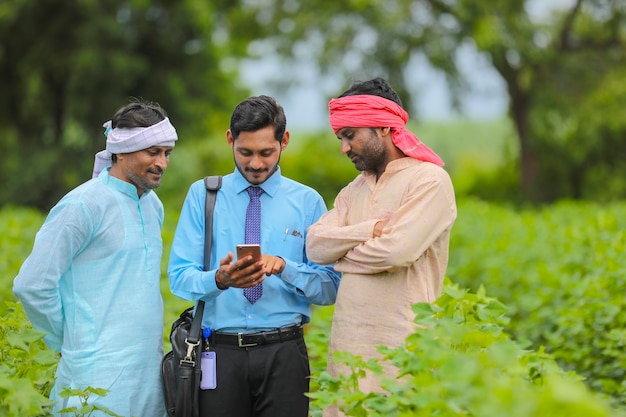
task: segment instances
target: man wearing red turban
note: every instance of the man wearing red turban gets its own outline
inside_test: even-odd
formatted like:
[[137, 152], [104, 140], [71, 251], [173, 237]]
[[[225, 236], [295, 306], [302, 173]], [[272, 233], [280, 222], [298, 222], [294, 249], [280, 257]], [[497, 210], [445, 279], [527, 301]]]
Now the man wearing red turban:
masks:
[[[343, 274], [336, 301], [329, 345], [328, 370], [333, 375], [351, 372], [348, 368], [333, 362], [333, 353], [343, 351], [362, 356], [364, 360], [381, 357], [376, 346], [398, 347], [416, 329], [411, 305], [420, 302], [434, 302], [441, 294], [448, 258], [450, 232], [457, 215], [453, 186], [440, 157], [406, 128], [408, 117], [397, 94], [383, 78], [375, 79], [354, 84], [338, 98], [329, 101], [330, 123], [341, 144], [341, 151], [348, 156], [361, 173], [337, 195], [333, 208], [308, 229], [306, 247], [309, 260], [321, 264], [335, 263], [335, 269]], [[368, 375], [359, 381], [361, 391], [368, 392], [379, 390], [378, 378]], [[324, 411], [325, 417], [342, 415], [334, 406]], [[388, 365], [384, 375], [394, 377], [397, 371]]]

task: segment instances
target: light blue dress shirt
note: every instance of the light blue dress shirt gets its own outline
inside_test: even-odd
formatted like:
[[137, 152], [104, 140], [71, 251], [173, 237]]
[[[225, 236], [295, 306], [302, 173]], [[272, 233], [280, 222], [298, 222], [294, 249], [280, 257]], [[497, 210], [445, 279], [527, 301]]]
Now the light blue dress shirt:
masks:
[[226, 257], [229, 251], [235, 253], [236, 245], [244, 243], [246, 210], [250, 198], [245, 189], [251, 185], [235, 168], [234, 173], [224, 176], [221, 189], [218, 191], [214, 213], [212, 254], [209, 271], [203, 271], [204, 257], [205, 200], [206, 190], [202, 179], [192, 184], [183, 205], [172, 246], [168, 270], [171, 291], [181, 298], [193, 301], [206, 300], [202, 327], [227, 332], [251, 332], [307, 323], [311, 316], [311, 304], [329, 305], [335, 302], [340, 276], [331, 265], [321, 266], [308, 261], [305, 251], [306, 230], [327, 210], [322, 197], [312, 188], [281, 176], [280, 169], [261, 185], [264, 191], [261, 197], [261, 253], [283, 257], [286, 265], [282, 273], [265, 278], [263, 282], [263, 296], [253, 305], [243, 295], [243, 289], [231, 288], [222, 291], [216, 286], [215, 275], [221, 258]]
[[64, 196], [50, 212], [35, 239], [33, 250], [22, 266], [14, 282], [13, 291], [22, 304], [34, 327], [48, 334], [43, 338], [49, 347], [62, 353], [51, 398], [55, 403], [55, 410], [76, 405], [80, 407], [76, 398], [65, 399], [57, 396], [63, 388], [84, 388], [88, 386], [111, 390], [104, 398], [90, 397], [90, 403], [102, 405], [123, 416], [165, 416], [160, 379], [160, 362], [163, 356], [163, 304], [159, 286], [162, 251], [161, 227], [163, 222], [163, 206], [154, 192], [147, 191], [139, 198], [135, 186], [109, 175], [106, 169], [98, 177], [79, 186]]

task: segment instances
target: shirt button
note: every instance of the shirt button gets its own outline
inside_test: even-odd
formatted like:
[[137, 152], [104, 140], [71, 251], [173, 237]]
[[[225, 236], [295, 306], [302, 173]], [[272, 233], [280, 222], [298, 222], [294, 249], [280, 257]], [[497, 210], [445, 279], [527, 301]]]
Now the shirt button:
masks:
[[249, 314], [248, 319], [252, 319], [252, 316], [250, 315]]

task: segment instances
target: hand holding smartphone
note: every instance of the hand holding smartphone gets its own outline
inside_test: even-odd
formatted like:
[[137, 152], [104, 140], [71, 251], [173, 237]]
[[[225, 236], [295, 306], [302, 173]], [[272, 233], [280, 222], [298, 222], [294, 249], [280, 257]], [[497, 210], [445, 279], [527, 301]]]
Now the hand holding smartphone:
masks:
[[243, 258], [248, 255], [252, 255], [252, 259], [255, 261], [261, 259], [261, 250], [259, 244], [241, 244], [236, 246], [237, 258], [238, 260]]

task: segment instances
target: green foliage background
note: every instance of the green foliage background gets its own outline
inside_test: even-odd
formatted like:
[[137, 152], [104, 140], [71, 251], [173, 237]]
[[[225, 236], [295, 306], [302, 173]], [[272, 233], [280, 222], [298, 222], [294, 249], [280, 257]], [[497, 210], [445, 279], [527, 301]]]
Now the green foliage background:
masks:
[[218, 30], [220, 18], [216, 2], [200, 2], [193, 0], [154, 2], [139, 0], [119, 1], [68, 1], [46, 0], [38, 1], [4, 0], [0, 5], [0, 77], [2, 84], [0, 95], [0, 152], [10, 156], [0, 167], [0, 206], [15, 204], [34, 206], [46, 211], [70, 188], [76, 186], [91, 175], [95, 153], [105, 147], [102, 124], [133, 96], [162, 104], [182, 138], [196, 137], [210, 130], [216, 120], [228, 120], [231, 109], [247, 92], [234, 83], [238, 75], [236, 66], [226, 69], [220, 63], [226, 54], [221, 48], [226, 46], [212, 38], [213, 30]]
[[[430, 332], [418, 331], [406, 346], [394, 352], [387, 351], [389, 360], [396, 362], [415, 379], [411, 384], [389, 385], [390, 397], [366, 395], [355, 389], [354, 380], [333, 380], [324, 374], [332, 306], [316, 308], [306, 334], [314, 376], [312, 414], [317, 416], [321, 406], [333, 400], [346, 401], [355, 409], [370, 410], [360, 415], [375, 416], [374, 411], [391, 415], [407, 407], [415, 413], [438, 412], [448, 416], [466, 415], [459, 410], [481, 411], [477, 416], [496, 416], [508, 407], [524, 405], [523, 409], [513, 408], [519, 416], [535, 416], [538, 410], [553, 410], [551, 415], [584, 416], [617, 416], [624, 403], [623, 378], [623, 324], [624, 298], [619, 296], [624, 267], [621, 261], [625, 242], [622, 223], [626, 209], [624, 202], [608, 207], [590, 203], [570, 203], [534, 211], [521, 211], [504, 205], [489, 205], [479, 201], [461, 200], [459, 206], [460, 217], [453, 238], [449, 275], [453, 280], [466, 282], [468, 287], [477, 287], [476, 296], [447, 283], [445, 296], [436, 302], [439, 307], [421, 306], [421, 319], [435, 325]], [[43, 410], [57, 357], [43, 347], [40, 334], [31, 330], [19, 305], [2, 303], [4, 319], [0, 323], [0, 372], [5, 382], [0, 385], [0, 408], [10, 416], [22, 416], [28, 410]], [[1, 240], [4, 248], [20, 259], [26, 256], [35, 231], [43, 220], [43, 216], [23, 209], [3, 209], [0, 213], [2, 224], [13, 224], [13, 230], [31, 231]], [[163, 275], [162, 285], [165, 304], [165, 335], [170, 323], [189, 303], [172, 296]], [[1, 299], [11, 301], [10, 286], [19, 261], [2, 269]], [[376, 366], [348, 357], [343, 359], [355, 368], [355, 378], [366, 369], [375, 370]], [[164, 229], [166, 252], [170, 245], [176, 217], [168, 210], [169, 219]], [[481, 288], [483, 283], [506, 300], [511, 312], [496, 299], [489, 298]], [[562, 373], [556, 364], [587, 378], [585, 382], [591, 391], [578, 384], [579, 379]], [[602, 236], [596, 245], [590, 239], [582, 239], [580, 244], [571, 240], [574, 233]], [[538, 230], [546, 230], [545, 246], [532, 239]], [[603, 393], [609, 400], [601, 400], [593, 392]], [[431, 375], [432, 367], [440, 367], [440, 372]], [[610, 398], [614, 401], [612, 412], [609, 404]], [[428, 319], [431, 311], [437, 320]]]
[[623, 291], [626, 286], [626, 265], [623, 260], [626, 249], [626, 206], [623, 202], [603, 205], [566, 201], [538, 210], [513, 210], [472, 200], [463, 202], [451, 244], [455, 254], [447, 273], [457, 282], [474, 290], [483, 284], [490, 294], [497, 297], [512, 308], [512, 322], [510, 329], [518, 338], [530, 340], [535, 346], [543, 346], [556, 357], [562, 366], [588, 378], [589, 385], [595, 389], [614, 395], [626, 405], [626, 354], [626, 320]]
[[[613, 0], [579, 0], [551, 10], [554, 1], [537, 2], [532, 0], [501, 2], [494, 8], [492, 0], [409, 0], [329, 2], [325, 0], [261, 0], [169, 1], [122, 0], [109, 1], [5, 0], [0, 4], [0, 78], [3, 82], [0, 98], [0, 152], [9, 156], [0, 167], [0, 205], [17, 204], [49, 209], [67, 189], [76, 186], [91, 174], [93, 155], [104, 147], [101, 124], [132, 96], [159, 102], [167, 110], [182, 139], [203, 149], [207, 135], [221, 134], [234, 104], [250, 94], [241, 84], [239, 70], [244, 62], [270, 58], [277, 68], [267, 77], [266, 86], [287, 91], [313, 74], [321, 81], [315, 87], [330, 99], [345, 89], [353, 81], [385, 76], [396, 89], [415, 121], [421, 116], [413, 108], [420, 91], [415, 75], [424, 59], [446, 77], [456, 105], [468, 88], [460, 58], [472, 49], [502, 82], [509, 100], [508, 114], [513, 139], [519, 151], [497, 178], [503, 177], [527, 201], [549, 202], [564, 198], [610, 201], [626, 197], [626, 165], [621, 157], [626, 151], [626, 29], [626, 2]], [[486, 177], [477, 191], [490, 195], [511, 197], [492, 177]], [[540, 2], [545, 13], [536, 13]]]
[[[503, 84], [509, 99], [508, 112], [519, 148], [518, 185], [526, 200], [548, 203], [563, 198], [610, 200], [626, 197], [626, 167], [621, 156], [626, 152], [626, 29], [626, 3], [618, 0], [581, 0], [565, 2], [520, 0], [514, 1], [472, 0], [360, 0], [344, 2], [328, 2], [324, 0], [291, 0], [284, 6], [279, 2], [252, 2], [241, 13], [251, 20], [262, 22], [257, 29], [260, 33], [250, 47], [251, 57], [263, 57], [269, 50], [278, 55], [284, 68], [300, 68], [305, 61], [322, 74], [323, 83], [318, 87], [333, 97], [353, 80], [364, 80], [380, 75], [390, 80], [408, 110], [421, 90], [417, 87], [422, 58], [445, 75], [457, 105], [467, 88], [466, 69], [459, 62], [467, 51], [475, 50]], [[272, 78], [275, 83], [288, 87], [291, 81], [304, 76], [298, 71], [279, 72]], [[413, 107], [412, 117], [420, 117]]]

